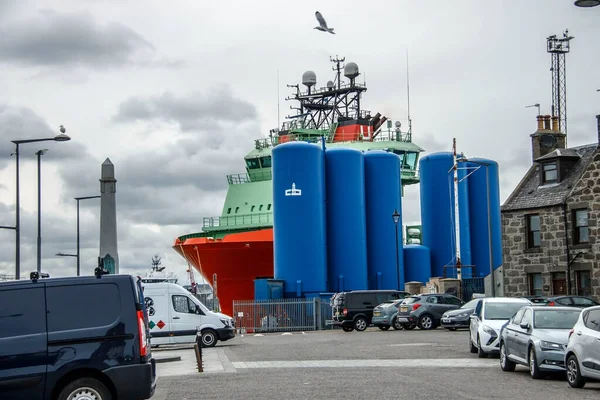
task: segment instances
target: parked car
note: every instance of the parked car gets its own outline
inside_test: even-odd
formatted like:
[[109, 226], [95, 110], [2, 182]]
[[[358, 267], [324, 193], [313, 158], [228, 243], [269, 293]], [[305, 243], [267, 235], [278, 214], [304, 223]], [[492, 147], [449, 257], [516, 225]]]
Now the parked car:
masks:
[[572, 388], [582, 388], [587, 381], [600, 381], [600, 306], [595, 306], [582, 310], [577, 321], [569, 333], [567, 346], [564, 359], [566, 369], [567, 381]]
[[549, 307], [536, 305], [524, 307], [519, 310], [509, 321], [502, 330], [500, 336], [500, 365], [503, 371], [514, 371], [517, 364], [528, 366], [532, 378], [537, 379], [544, 377], [546, 372], [560, 372], [565, 370], [564, 358], [568, 340], [569, 333], [579, 318], [580, 310], [570, 307]]
[[417, 326], [421, 329], [425, 330], [434, 329], [439, 326], [442, 315], [447, 311], [457, 309], [465, 303], [462, 300], [452, 295], [446, 294], [435, 294], [430, 293], [426, 294], [414, 295], [405, 299], [400, 305], [397, 317], [400, 324], [402, 324], [404, 329], [413, 329]]
[[482, 300], [481, 298], [475, 298], [457, 309], [447, 311], [442, 315], [441, 320], [441, 326], [449, 330], [455, 330], [459, 328], [468, 328], [470, 325], [470, 315], [474, 312], [476, 307]]
[[583, 308], [600, 305], [599, 303], [592, 299], [588, 297], [572, 295], [567, 295], [563, 296], [555, 296], [547, 298], [547, 306], [565, 306]]
[[487, 357], [489, 353], [495, 353], [499, 352], [499, 334], [501, 329], [516, 312], [524, 306], [533, 304], [529, 301], [522, 298], [495, 297], [491, 298], [484, 298], [476, 307], [475, 311], [471, 316], [469, 342], [470, 353], [478, 353], [478, 358], [483, 358]]
[[399, 305], [402, 303], [403, 299], [398, 300], [385, 302], [375, 307], [373, 311], [372, 324], [382, 330], [388, 330], [391, 326], [396, 330], [402, 330], [404, 326], [402, 326], [397, 319], [398, 309]]
[[535, 304], [544, 305], [546, 305], [548, 302], [548, 298], [544, 296], [537, 295], [533, 295], [531, 296], [526, 296], [522, 297], [524, 298]]
[[332, 307], [333, 325], [342, 327], [345, 332], [350, 332], [354, 330], [363, 331], [372, 323], [373, 310], [376, 306], [386, 301], [402, 299], [410, 295], [409, 292], [394, 290], [364, 290], [358, 291], [341, 292], [333, 296], [331, 301]]
[[129, 275], [106, 275], [105, 270], [97, 269], [97, 276], [49, 278], [47, 274], [32, 272], [29, 280], [0, 282], [0, 315], [2, 322], [0, 333], [0, 398], [4, 400], [17, 399], [83, 399], [108, 400], [113, 398], [137, 400], [152, 398], [156, 385], [156, 367], [150, 348], [148, 319], [139, 279]]

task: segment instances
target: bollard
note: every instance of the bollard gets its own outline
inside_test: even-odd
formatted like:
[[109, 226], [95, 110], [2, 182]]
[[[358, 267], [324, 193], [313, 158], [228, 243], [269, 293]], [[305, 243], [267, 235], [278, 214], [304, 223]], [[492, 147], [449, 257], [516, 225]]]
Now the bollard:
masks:
[[195, 354], [196, 354], [197, 366], [198, 372], [203, 372], [202, 350], [201, 336], [197, 336], [196, 338], [196, 342], [194, 346]]

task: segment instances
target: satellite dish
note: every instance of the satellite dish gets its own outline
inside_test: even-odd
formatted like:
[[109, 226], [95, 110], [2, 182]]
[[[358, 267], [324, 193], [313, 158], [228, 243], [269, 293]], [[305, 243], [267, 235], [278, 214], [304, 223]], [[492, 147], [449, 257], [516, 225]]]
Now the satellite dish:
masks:
[[542, 134], [540, 138], [540, 143], [542, 147], [547, 148], [553, 148], [556, 144], [557, 141], [555, 136], [554, 135], [546, 134]]

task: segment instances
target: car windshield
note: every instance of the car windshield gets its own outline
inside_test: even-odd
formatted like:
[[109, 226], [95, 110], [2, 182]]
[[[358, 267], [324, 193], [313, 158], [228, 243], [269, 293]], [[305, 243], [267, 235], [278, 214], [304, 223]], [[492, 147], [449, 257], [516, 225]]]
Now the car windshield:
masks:
[[477, 299], [475, 299], [468, 302], [459, 308], [464, 309], [475, 309], [477, 305], [477, 303], [481, 300]]
[[485, 305], [484, 318], [490, 320], [508, 320], [521, 308], [528, 304], [519, 302], [490, 302]]
[[534, 318], [534, 327], [540, 329], [571, 329], [576, 323], [579, 317], [581, 310], [576, 309], [574, 310], [541, 310], [535, 311]]

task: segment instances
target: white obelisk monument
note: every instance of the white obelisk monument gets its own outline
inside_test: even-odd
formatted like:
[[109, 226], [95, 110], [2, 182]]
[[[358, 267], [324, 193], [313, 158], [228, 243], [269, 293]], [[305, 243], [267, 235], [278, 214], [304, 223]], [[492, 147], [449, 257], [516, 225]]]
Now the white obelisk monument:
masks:
[[116, 199], [116, 182], [114, 170], [114, 166], [108, 157], [102, 164], [101, 169], [100, 189], [101, 195], [100, 224], [100, 252], [99, 257], [104, 258], [104, 268], [108, 270], [110, 274], [119, 274], [119, 261], [117, 243]]

